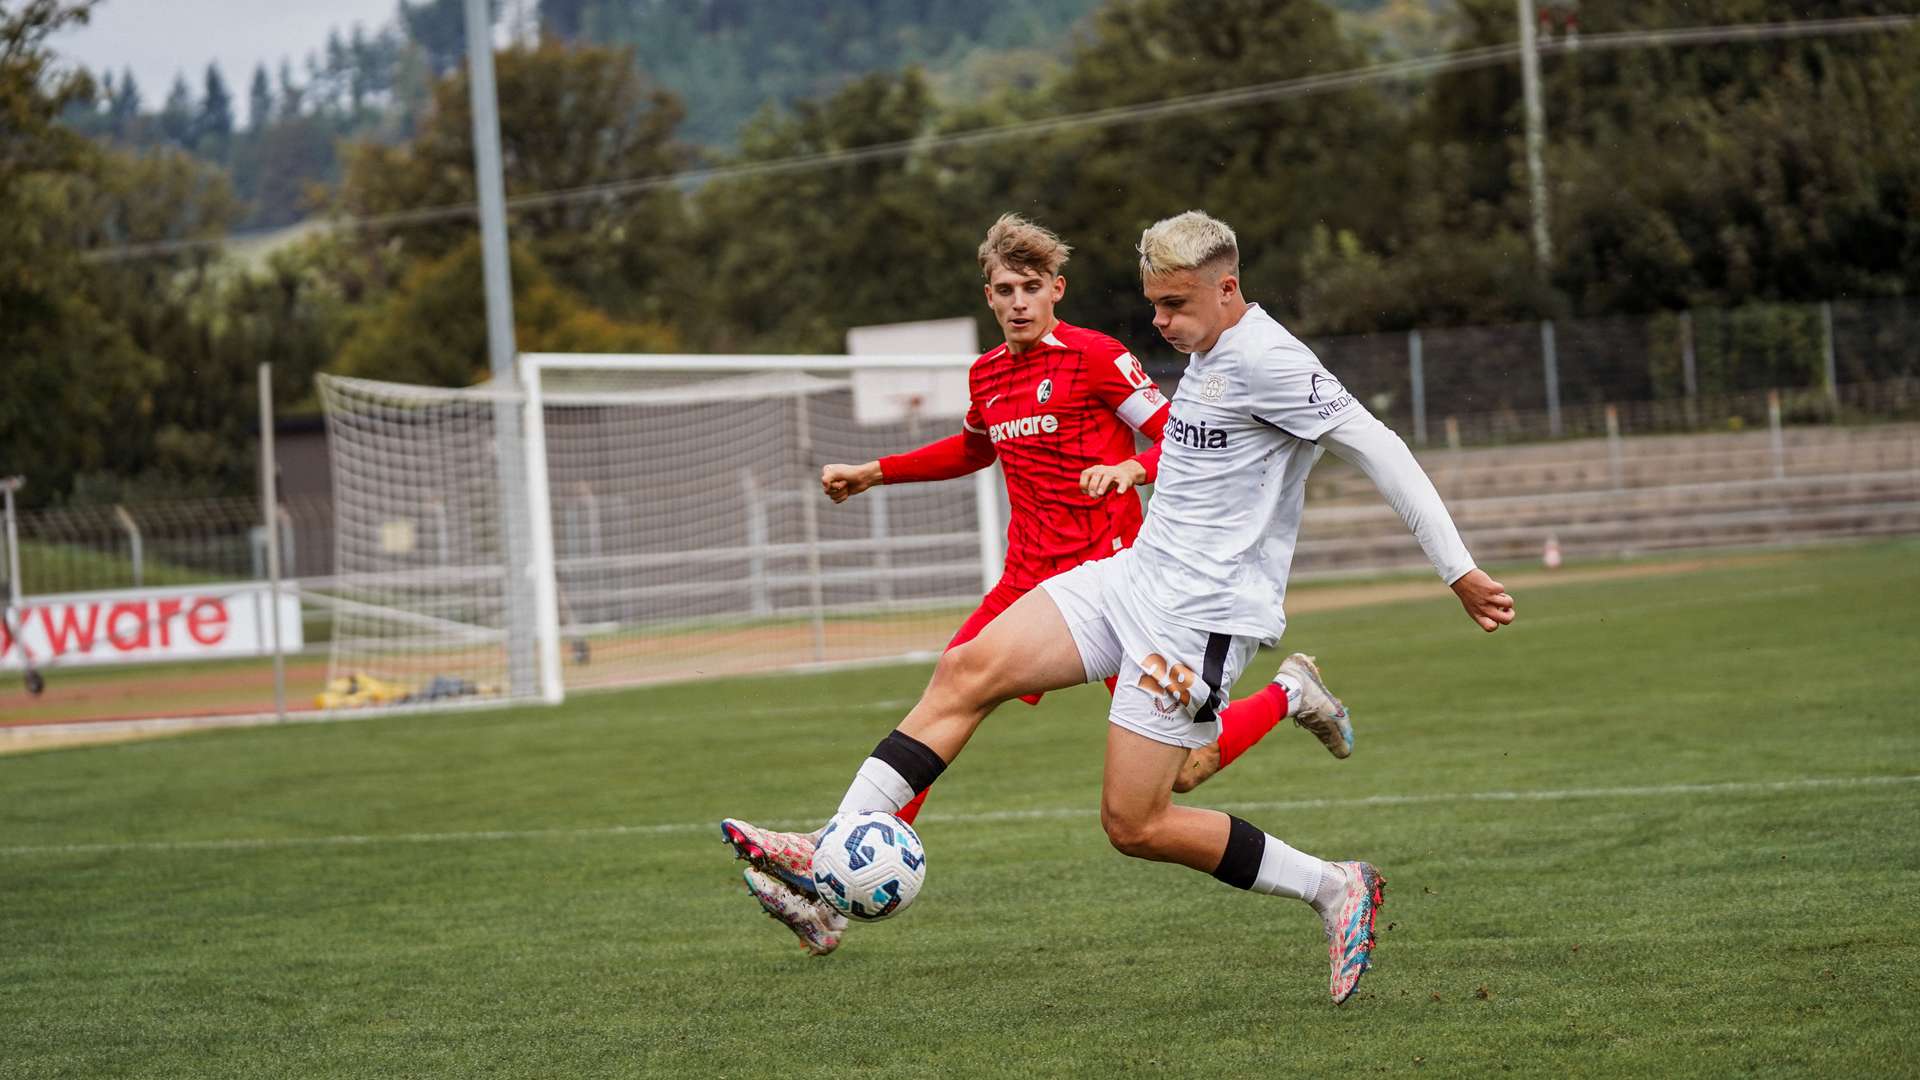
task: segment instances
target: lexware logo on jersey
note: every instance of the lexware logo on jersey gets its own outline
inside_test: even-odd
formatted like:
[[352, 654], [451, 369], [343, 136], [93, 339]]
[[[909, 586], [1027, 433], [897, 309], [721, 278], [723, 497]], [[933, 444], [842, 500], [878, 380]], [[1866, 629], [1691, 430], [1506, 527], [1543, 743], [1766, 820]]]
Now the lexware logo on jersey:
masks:
[[1004, 440], [1042, 434], [1053, 434], [1058, 430], [1059, 422], [1053, 414], [1041, 414], [1031, 416], [1021, 417], [989, 425], [988, 433], [990, 440], [996, 444]]

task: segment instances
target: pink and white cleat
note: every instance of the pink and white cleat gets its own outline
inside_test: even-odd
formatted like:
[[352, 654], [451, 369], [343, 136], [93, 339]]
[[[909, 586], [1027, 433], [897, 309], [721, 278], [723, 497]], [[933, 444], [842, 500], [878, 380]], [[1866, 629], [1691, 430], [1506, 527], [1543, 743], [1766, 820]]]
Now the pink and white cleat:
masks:
[[802, 897], [817, 899], [818, 893], [812, 879], [812, 864], [816, 841], [813, 834], [766, 830], [739, 819], [728, 818], [720, 822], [723, 836], [738, 858], [748, 861], [755, 869], [776, 878]]
[[1377, 910], [1384, 906], [1385, 879], [1373, 865], [1363, 862], [1350, 861], [1337, 864], [1346, 876], [1345, 896], [1338, 904], [1328, 908], [1323, 914], [1330, 955], [1330, 994], [1335, 1005], [1343, 1004], [1356, 991], [1360, 978], [1371, 966], [1371, 953], [1376, 943], [1374, 927]]
[[752, 867], [743, 869], [743, 877], [749, 892], [758, 902], [767, 915], [786, 926], [798, 937], [802, 946], [811, 956], [823, 956], [835, 950], [847, 925], [847, 919], [822, 901], [801, 896], [785, 885], [780, 879]]

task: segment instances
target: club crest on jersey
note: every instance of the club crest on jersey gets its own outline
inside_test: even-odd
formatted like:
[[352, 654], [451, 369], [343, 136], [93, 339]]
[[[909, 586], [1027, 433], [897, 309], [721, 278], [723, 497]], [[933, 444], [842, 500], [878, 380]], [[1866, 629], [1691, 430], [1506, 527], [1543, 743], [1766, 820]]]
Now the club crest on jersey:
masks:
[[1037, 387], [1036, 394], [1036, 399], [1038, 403], [1043, 404], [1051, 399], [1053, 387], [1052, 380], [1048, 378], [1041, 380]]
[[1226, 431], [1218, 428], [1210, 429], [1205, 420], [1196, 423], [1187, 421], [1176, 415], [1169, 415], [1163, 434], [1164, 439], [1195, 449], [1225, 449], [1228, 444]]
[[1004, 440], [1040, 434], [1051, 434], [1057, 431], [1059, 426], [1057, 418], [1052, 413], [1022, 417], [990, 425], [988, 432], [990, 440], [996, 444]]
[[1206, 377], [1199, 391], [1201, 397], [1210, 402], [1218, 401], [1224, 395], [1226, 384], [1224, 377], [1218, 374], [1213, 374]]

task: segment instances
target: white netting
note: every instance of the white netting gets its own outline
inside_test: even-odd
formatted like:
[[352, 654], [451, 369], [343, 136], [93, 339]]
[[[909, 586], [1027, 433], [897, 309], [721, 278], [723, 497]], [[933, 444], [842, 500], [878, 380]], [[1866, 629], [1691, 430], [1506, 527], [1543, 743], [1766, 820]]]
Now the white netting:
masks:
[[[499, 427], [510, 425], [508, 446], [513, 447], [523, 406], [521, 395], [478, 389], [452, 390], [324, 376], [317, 381], [327, 416], [335, 496], [336, 575], [315, 590], [335, 610], [329, 679], [375, 680], [388, 692], [429, 699], [532, 695], [532, 620], [519, 627], [508, 617], [515, 601], [509, 560], [526, 567], [531, 538], [525, 514], [514, 515], [515, 534], [504, 530]], [[523, 650], [518, 669], [509, 661], [510, 643]], [[508, 459], [509, 479], [522, 475], [524, 467]]]
[[[541, 397], [544, 459], [562, 678], [567, 689], [924, 654], [940, 649], [983, 590], [983, 558], [976, 479], [874, 489], [836, 507], [820, 493], [819, 472], [829, 462], [860, 463], [957, 432], [959, 418], [926, 416], [905, 400], [890, 423], [856, 423], [853, 360], [821, 356], [805, 367], [696, 371], [602, 358], [547, 357], [526, 370]], [[333, 667], [423, 687], [437, 676], [530, 694], [507, 675], [508, 596], [495, 439], [497, 407], [521, 403], [521, 395], [323, 379], [336, 481], [340, 604]]]

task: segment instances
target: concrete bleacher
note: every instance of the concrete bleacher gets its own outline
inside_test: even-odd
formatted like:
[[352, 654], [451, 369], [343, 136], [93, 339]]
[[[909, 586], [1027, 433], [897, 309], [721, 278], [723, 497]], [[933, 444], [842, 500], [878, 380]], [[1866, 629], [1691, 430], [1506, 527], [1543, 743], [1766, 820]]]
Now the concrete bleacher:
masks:
[[[1489, 564], [1538, 561], [1550, 536], [1569, 560], [1692, 549], [1777, 546], [1869, 537], [1920, 535], [1920, 424], [1786, 429], [1777, 442], [1769, 431], [1582, 440], [1532, 445], [1418, 452], [1478, 561]], [[1425, 558], [1399, 519], [1359, 471], [1329, 454], [1314, 469], [1295, 564], [1296, 574], [1311, 576], [1425, 567]]]

